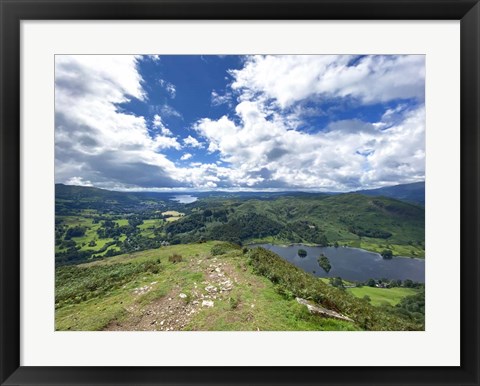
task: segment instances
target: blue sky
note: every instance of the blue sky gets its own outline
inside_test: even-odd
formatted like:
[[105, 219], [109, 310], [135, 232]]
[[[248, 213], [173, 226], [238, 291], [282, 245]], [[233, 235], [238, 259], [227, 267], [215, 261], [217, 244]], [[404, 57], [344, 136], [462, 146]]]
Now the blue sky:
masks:
[[226, 56], [172, 55], [168, 56], [56, 55], [55, 140], [55, 182], [122, 190], [270, 190], [350, 191], [424, 180], [425, 156], [424, 57], [417, 55], [393, 56], [306, 55], [272, 56]]

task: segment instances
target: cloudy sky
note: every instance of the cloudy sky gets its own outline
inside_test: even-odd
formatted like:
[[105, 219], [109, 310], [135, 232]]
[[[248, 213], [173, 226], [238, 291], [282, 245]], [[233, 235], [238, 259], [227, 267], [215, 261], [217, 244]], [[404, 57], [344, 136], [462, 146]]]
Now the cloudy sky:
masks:
[[55, 182], [121, 190], [268, 190], [347, 191], [421, 181], [425, 178], [425, 59], [419, 55], [394, 56], [304, 55], [278, 56], [206, 56], [56, 55], [55, 62]]

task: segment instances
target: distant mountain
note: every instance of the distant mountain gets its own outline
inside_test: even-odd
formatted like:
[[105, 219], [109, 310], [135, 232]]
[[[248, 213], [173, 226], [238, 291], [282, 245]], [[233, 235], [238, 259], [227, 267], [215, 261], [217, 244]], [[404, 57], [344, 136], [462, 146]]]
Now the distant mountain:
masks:
[[[113, 191], [91, 187], [77, 186], [72, 185], [56, 184], [56, 188], [55, 195], [57, 200], [71, 200], [87, 202], [102, 202], [106, 204], [130, 206], [135, 206], [150, 200], [156, 200], [165, 201], [169, 200], [176, 195], [186, 194], [190, 194], [200, 198], [222, 198], [229, 199], [233, 198], [244, 199], [256, 198], [262, 200], [269, 200], [284, 196], [300, 197], [313, 199], [339, 195], [343, 193], [329, 193], [292, 191], [264, 192], [247, 191], [241, 192], [211, 191], [199, 192], [200, 191], [158, 192], [127, 192]], [[376, 189], [355, 191], [350, 193], [361, 194], [369, 196], [382, 196], [424, 206], [425, 202], [425, 182], [419, 182], [417, 183], [405, 184], [380, 188]]]
[[151, 199], [164, 200], [168, 200], [178, 195], [192, 195], [201, 198], [211, 197], [232, 198], [250, 198], [254, 197], [258, 199], [270, 199], [282, 196], [311, 196], [313, 197], [330, 195], [330, 193], [309, 192], [295, 191], [275, 191], [271, 192], [265, 191], [194, 191], [174, 191], [176, 190], [162, 192], [150, 191], [127, 191], [129, 192], [110, 190], [86, 186], [66, 185], [58, 182], [55, 186], [55, 195], [57, 199], [96, 200], [111, 200], [125, 203], [125, 201], [134, 202]]
[[137, 202], [139, 199], [133, 194], [123, 192], [113, 191], [93, 187], [89, 187], [72, 185], [56, 184], [55, 187], [55, 195], [56, 199], [84, 201], [99, 201], [116, 202], [124, 204], [128, 203]]
[[393, 198], [400, 200], [422, 205], [423, 207], [425, 204], [425, 182], [424, 181], [420, 182], [386, 187], [376, 189], [356, 191], [355, 193], [371, 196], [383, 196]]

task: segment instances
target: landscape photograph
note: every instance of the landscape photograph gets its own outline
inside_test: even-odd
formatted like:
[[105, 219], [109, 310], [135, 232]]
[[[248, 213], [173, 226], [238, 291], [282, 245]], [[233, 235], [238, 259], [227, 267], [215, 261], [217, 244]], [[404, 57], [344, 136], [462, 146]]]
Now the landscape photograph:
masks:
[[55, 273], [55, 331], [384, 331], [425, 331], [425, 55], [161, 55], [55, 55]]

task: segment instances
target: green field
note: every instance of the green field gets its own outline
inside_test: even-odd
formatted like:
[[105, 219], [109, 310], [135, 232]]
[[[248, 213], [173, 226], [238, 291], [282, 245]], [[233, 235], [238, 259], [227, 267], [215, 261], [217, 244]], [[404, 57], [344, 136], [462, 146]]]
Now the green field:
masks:
[[401, 256], [419, 258], [425, 258], [425, 251], [423, 247], [415, 245], [401, 245], [393, 243], [386, 243], [385, 240], [375, 239], [364, 239], [360, 240], [356, 240], [343, 240], [339, 241], [339, 245], [345, 245], [350, 247], [359, 248], [374, 252], [380, 253], [384, 250], [387, 249], [391, 250], [394, 256]]
[[417, 294], [419, 292], [417, 289], [407, 288], [380, 288], [364, 286], [363, 287], [349, 288], [346, 290], [351, 293], [358, 298], [362, 298], [367, 295], [370, 299], [370, 303], [375, 306], [378, 306], [386, 304], [393, 306], [397, 305], [403, 297], [410, 296]]
[[154, 230], [157, 228], [161, 228], [164, 223], [164, 220], [160, 219], [145, 219], [142, 224], [141, 224], [136, 227], [140, 230], [140, 234], [145, 237], [154, 238], [155, 236]]

